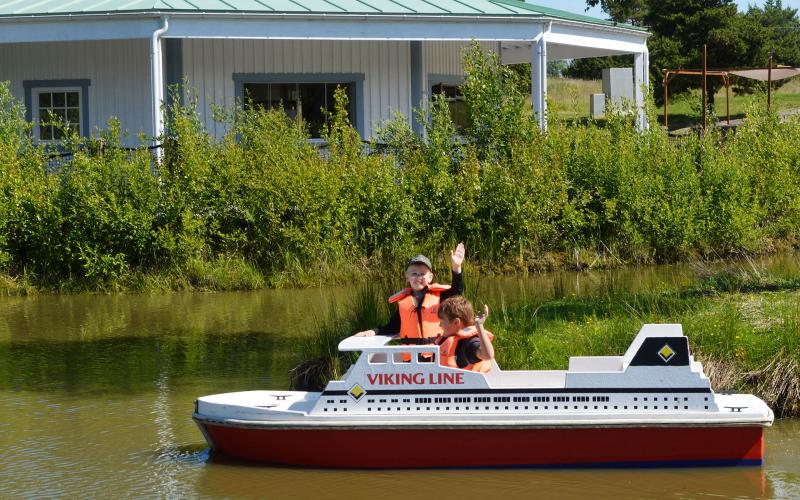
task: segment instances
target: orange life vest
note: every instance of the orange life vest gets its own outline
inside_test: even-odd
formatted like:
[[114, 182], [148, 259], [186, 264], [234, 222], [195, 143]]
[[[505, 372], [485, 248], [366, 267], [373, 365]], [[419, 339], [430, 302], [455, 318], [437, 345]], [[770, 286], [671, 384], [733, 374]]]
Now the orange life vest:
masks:
[[396, 293], [389, 298], [389, 303], [397, 303], [400, 322], [400, 339], [411, 339], [434, 338], [442, 333], [438, 317], [438, 306], [440, 302], [440, 294], [451, 287], [447, 285], [430, 284], [418, 308], [415, 303], [411, 288], [406, 288]]
[[[450, 289], [449, 285], [434, 284], [429, 285], [418, 308], [415, 302], [411, 288], [406, 288], [394, 294], [388, 299], [389, 303], [397, 303], [400, 322], [400, 332], [401, 344], [416, 344], [426, 339], [432, 344], [436, 337], [442, 333], [438, 317], [438, 306], [440, 302], [440, 294], [444, 291]], [[412, 359], [410, 353], [402, 353], [403, 362], [408, 362]], [[428, 360], [432, 357], [432, 353], [421, 353], [422, 359]], [[404, 339], [420, 339], [415, 342], [402, 340]]]
[[[456, 334], [437, 340], [440, 346], [440, 365], [453, 368], [457, 368], [485, 373], [491, 370], [492, 364], [490, 360], [485, 360], [462, 367], [458, 367], [457, 360], [456, 350], [460, 341], [474, 337], [478, 335], [477, 329], [473, 326], [470, 326], [461, 330]], [[486, 332], [490, 342], [493, 340], [493, 335], [488, 331]]]

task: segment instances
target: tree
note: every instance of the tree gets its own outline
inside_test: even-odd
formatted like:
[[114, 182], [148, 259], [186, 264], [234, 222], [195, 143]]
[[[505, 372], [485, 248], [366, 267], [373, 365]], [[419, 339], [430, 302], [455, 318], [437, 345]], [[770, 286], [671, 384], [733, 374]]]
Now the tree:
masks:
[[602, 69], [613, 67], [630, 67], [633, 63], [633, 58], [630, 54], [629, 55], [614, 56], [578, 59], [573, 60], [567, 69], [562, 72], [564, 76], [572, 78], [596, 80], [602, 78]]
[[[762, 8], [752, 6], [741, 16], [740, 25], [741, 35], [747, 48], [739, 67], [765, 67], [768, 63], [769, 55], [772, 51], [774, 64], [780, 64], [794, 66], [800, 66], [800, 22], [797, 9], [784, 8], [780, 0], [767, 0]], [[739, 90], [750, 91], [756, 87], [756, 83], [751, 80], [740, 79], [737, 83]], [[777, 88], [789, 80], [777, 80], [774, 84]]]
[[[741, 36], [737, 7], [733, 0], [659, 0], [650, 2], [648, 11], [644, 18], [645, 24], [653, 31], [653, 36], [648, 44], [650, 49], [651, 71], [655, 85], [657, 101], [662, 97], [663, 74], [659, 71], [653, 73], [652, 69], [681, 68], [703, 68], [703, 46], [707, 44], [709, 68], [725, 68], [737, 65], [748, 48]], [[697, 88], [699, 83], [696, 78], [682, 77], [669, 84], [672, 92], [680, 92], [692, 88]], [[707, 79], [709, 103], [713, 103], [713, 95], [724, 83], [718, 78]]]
[[639, 26], [643, 24], [644, 15], [648, 10], [649, 3], [648, 0], [587, 0], [587, 7], [593, 7], [600, 5], [602, 10], [608, 14], [613, 21], [621, 23], [627, 23]]
[[568, 67], [568, 62], [565, 60], [556, 60], [554, 61], [549, 61], [547, 64], [547, 73], [548, 77], [561, 77], [566, 75], [564, 74]]

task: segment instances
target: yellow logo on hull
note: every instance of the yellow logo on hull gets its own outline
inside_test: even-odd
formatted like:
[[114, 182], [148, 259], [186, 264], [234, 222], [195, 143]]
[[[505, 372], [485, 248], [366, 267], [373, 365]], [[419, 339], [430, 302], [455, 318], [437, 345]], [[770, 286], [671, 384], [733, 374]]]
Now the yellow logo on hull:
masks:
[[359, 401], [366, 393], [366, 389], [365, 391], [360, 385], [356, 384], [348, 391], [348, 395], [350, 395], [355, 401]]

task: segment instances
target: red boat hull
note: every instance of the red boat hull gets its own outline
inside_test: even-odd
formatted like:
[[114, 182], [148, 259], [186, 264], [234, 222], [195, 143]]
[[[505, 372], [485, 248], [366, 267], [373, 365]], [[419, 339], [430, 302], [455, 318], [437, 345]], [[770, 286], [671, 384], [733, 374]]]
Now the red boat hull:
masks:
[[763, 428], [759, 426], [741, 427], [646, 427], [461, 429], [457, 428], [373, 429], [273, 429], [230, 427], [198, 421], [216, 452], [243, 459], [286, 465], [331, 468], [418, 468], [473, 467], [645, 466], [760, 465], [763, 458]]

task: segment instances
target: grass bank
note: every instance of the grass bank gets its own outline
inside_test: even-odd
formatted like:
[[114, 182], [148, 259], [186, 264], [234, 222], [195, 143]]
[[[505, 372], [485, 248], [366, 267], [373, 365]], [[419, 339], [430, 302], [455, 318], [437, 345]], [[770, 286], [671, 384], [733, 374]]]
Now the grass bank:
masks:
[[[622, 355], [643, 323], [681, 323], [689, 339], [691, 352], [702, 362], [715, 390], [754, 393], [766, 401], [778, 416], [800, 416], [800, 277], [776, 277], [745, 269], [709, 274], [696, 284], [675, 290], [656, 290], [633, 294], [617, 293], [588, 298], [569, 297], [532, 302], [522, 299], [511, 303], [490, 304], [492, 311], [486, 326], [495, 334], [495, 351], [499, 365], [504, 369], [567, 369], [569, 356]], [[313, 371], [313, 377], [307, 377], [295, 387], [319, 388], [330, 378], [339, 378], [353, 357], [339, 357], [335, 345], [348, 334], [379, 323], [386, 313], [384, 293], [373, 287], [365, 290], [344, 316], [332, 309], [329, 321], [321, 323], [316, 333], [299, 341], [297, 352], [304, 361], [299, 371]]]

